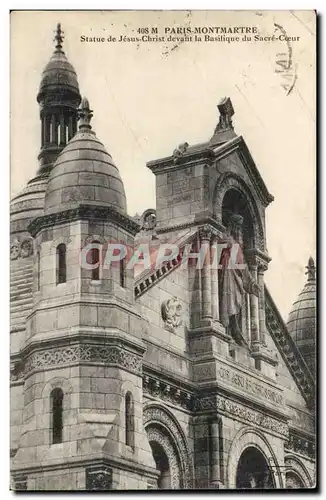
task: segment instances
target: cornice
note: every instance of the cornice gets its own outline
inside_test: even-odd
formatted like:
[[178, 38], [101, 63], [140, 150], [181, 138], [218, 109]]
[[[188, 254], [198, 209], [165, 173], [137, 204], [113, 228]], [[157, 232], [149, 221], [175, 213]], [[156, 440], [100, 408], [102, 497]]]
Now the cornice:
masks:
[[316, 390], [314, 381], [311, 374], [298, 349], [290, 335], [282, 318], [266, 286], [265, 287], [265, 301], [266, 325], [286, 364], [309, 408], [314, 408]]
[[85, 220], [94, 221], [103, 220], [107, 222], [113, 222], [123, 229], [129, 231], [132, 235], [136, 235], [140, 230], [139, 224], [133, 219], [127, 215], [120, 212], [112, 207], [103, 207], [85, 204], [76, 208], [42, 216], [35, 219], [29, 224], [27, 229], [34, 238], [37, 235], [41, 229], [43, 229], [57, 225], [78, 220]]

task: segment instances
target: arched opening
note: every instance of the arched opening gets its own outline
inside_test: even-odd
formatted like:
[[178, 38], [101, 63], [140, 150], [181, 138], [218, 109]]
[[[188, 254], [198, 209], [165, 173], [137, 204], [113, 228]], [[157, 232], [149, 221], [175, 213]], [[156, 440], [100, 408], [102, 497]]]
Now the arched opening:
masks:
[[52, 444], [57, 444], [62, 442], [63, 434], [63, 392], [61, 388], [56, 388], [51, 391], [52, 414]]
[[163, 447], [158, 443], [154, 441], [150, 441], [150, 445], [152, 450], [153, 457], [155, 461], [157, 470], [160, 472], [160, 475], [157, 482], [158, 489], [171, 489], [171, 475], [169, 461]]
[[236, 489], [274, 489], [275, 485], [272, 471], [267, 462], [263, 454], [255, 447], [248, 447], [241, 455], [238, 463], [236, 477]]
[[125, 280], [125, 275], [126, 271], [125, 266], [125, 258], [124, 258], [119, 261], [120, 263], [120, 286], [124, 288], [125, 288], [126, 285]]
[[134, 407], [132, 395], [129, 391], [125, 396], [125, 443], [127, 446], [134, 447], [134, 410], [133, 405]]
[[66, 245], [63, 243], [59, 245], [58, 246], [56, 250], [57, 266], [57, 284], [65, 283], [66, 281]]
[[235, 235], [238, 242], [244, 249], [253, 248], [255, 244], [255, 239], [253, 221], [248, 202], [244, 194], [239, 189], [231, 188], [225, 193], [222, 204], [222, 222], [224, 226], [228, 228], [230, 224], [230, 219], [232, 215], [239, 215], [243, 218], [242, 227], [239, 227]]
[[[224, 245], [226, 244], [227, 248], [222, 249], [218, 274], [219, 288], [219, 304], [220, 318], [227, 331], [235, 340], [239, 345], [248, 345], [251, 341], [251, 313], [250, 300], [251, 286], [255, 281], [257, 277], [251, 275], [247, 267], [246, 256], [246, 251], [255, 247], [255, 241], [254, 224], [247, 199], [241, 191], [235, 188], [230, 188], [225, 194], [222, 203], [222, 222], [226, 229]], [[245, 265], [246, 269], [241, 270], [235, 269], [233, 263], [237, 265]]]
[[99, 241], [93, 241], [92, 244], [93, 245], [91, 251], [91, 264], [96, 267], [93, 268], [91, 272], [92, 272], [91, 280], [96, 281], [100, 280], [100, 247], [101, 245]]
[[37, 271], [36, 280], [36, 290], [39, 291], [40, 289], [40, 251], [38, 251], [36, 257], [36, 273]]
[[286, 489], [296, 489], [305, 488], [305, 486], [303, 482], [296, 472], [290, 471], [286, 473]]

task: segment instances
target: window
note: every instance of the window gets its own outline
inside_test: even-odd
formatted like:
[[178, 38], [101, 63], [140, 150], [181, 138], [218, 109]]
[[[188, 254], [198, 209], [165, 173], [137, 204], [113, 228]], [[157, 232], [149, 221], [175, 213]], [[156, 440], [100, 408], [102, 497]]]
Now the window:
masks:
[[125, 283], [125, 277], [126, 279], [125, 272], [125, 258], [119, 261], [120, 263], [120, 286], [124, 288], [125, 288], [126, 284]]
[[37, 290], [38, 292], [40, 289], [40, 253], [38, 250], [37, 255], [37, 274], [36, 278], [37, 282], [36, 284]]
[[64, 283], [66, 282], [66, 245], [62, 243], [62, 244], [58, 245], [57, 250], [57, 284]]
[[61, 388], [56, 388], [51, 391], [52, 414], [52, 443], [57, 444], [62, 442], [63, 426], [63, 392]]
[[94, 268], [92, 270], [92, 277], [91, 279], [96, 281], [100, 280], [100, 242], [98, 241], [94, 241], [91, 243], [95, 246], [91, 248], [91, 264], [96, 265], [94, 264], [99, 264]]
[[126, 392], [128, 393], [125, 396], [125, 443], [127, 446], [134, 447], [134, 425], [133, 404], [133, 400], [132, 396], [130, 392]]

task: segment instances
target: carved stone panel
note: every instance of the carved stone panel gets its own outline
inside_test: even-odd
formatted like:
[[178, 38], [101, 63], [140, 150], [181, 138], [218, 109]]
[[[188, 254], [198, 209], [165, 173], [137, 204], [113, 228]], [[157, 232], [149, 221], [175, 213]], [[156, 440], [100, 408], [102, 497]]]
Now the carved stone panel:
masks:
[[165, 327], [169, 332], [175, 333], [175, 329], [182, 325], [182, 320], [181, 316], [182, 312], [182, 305], [177, 297], [173, 297], [166, 300], [162, 303], [161, 310], [162, 318], [164, 322]]
[[100, 467], [92, 467], [86, 468], [86, 490], [92, 490], [103, 491], [112, 490], [112, 470], [105, 466]]

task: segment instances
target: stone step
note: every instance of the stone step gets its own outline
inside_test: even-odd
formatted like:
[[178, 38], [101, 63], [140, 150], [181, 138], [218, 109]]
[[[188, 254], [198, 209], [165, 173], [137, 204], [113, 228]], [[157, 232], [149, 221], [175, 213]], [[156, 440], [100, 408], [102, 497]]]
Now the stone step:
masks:
[[27, 308], [29, 309], [21, 310], [21, 309], [16, 311], [10, 312], [10, 317], [11, 321], [13, 321], [19, 319], [23, 321], [24, 321], [27, 316], [31, 311], [32, 308]]
[[30, 289], [22, 289], [18, 290], [16, 289], [10, 292], [10, 301], [14, 301], [22, 299], [29, 298], [32, 294], [32, 290]]
[[28, 265], [28, 266], [13, 268], [10, 269], [10, 274], [12, 277], [23, 274], [27, 272], [33, 272], [33, 267], [32, 265]]
[[30, 296], [29, 297], [21, 299], [17, 299], [13, 301], [11, 301], [11, 307], [21, 307], [26, 305], [33, 304], [33, 298], [34, 297]]
[[33, 274], [29, 274], [31, 275], [26, 275], [16, 279], [11, 279], [10, 283], [11, 287], [15, 287], [18, 285], [26, 283], [32, 283], [33, 281]]

